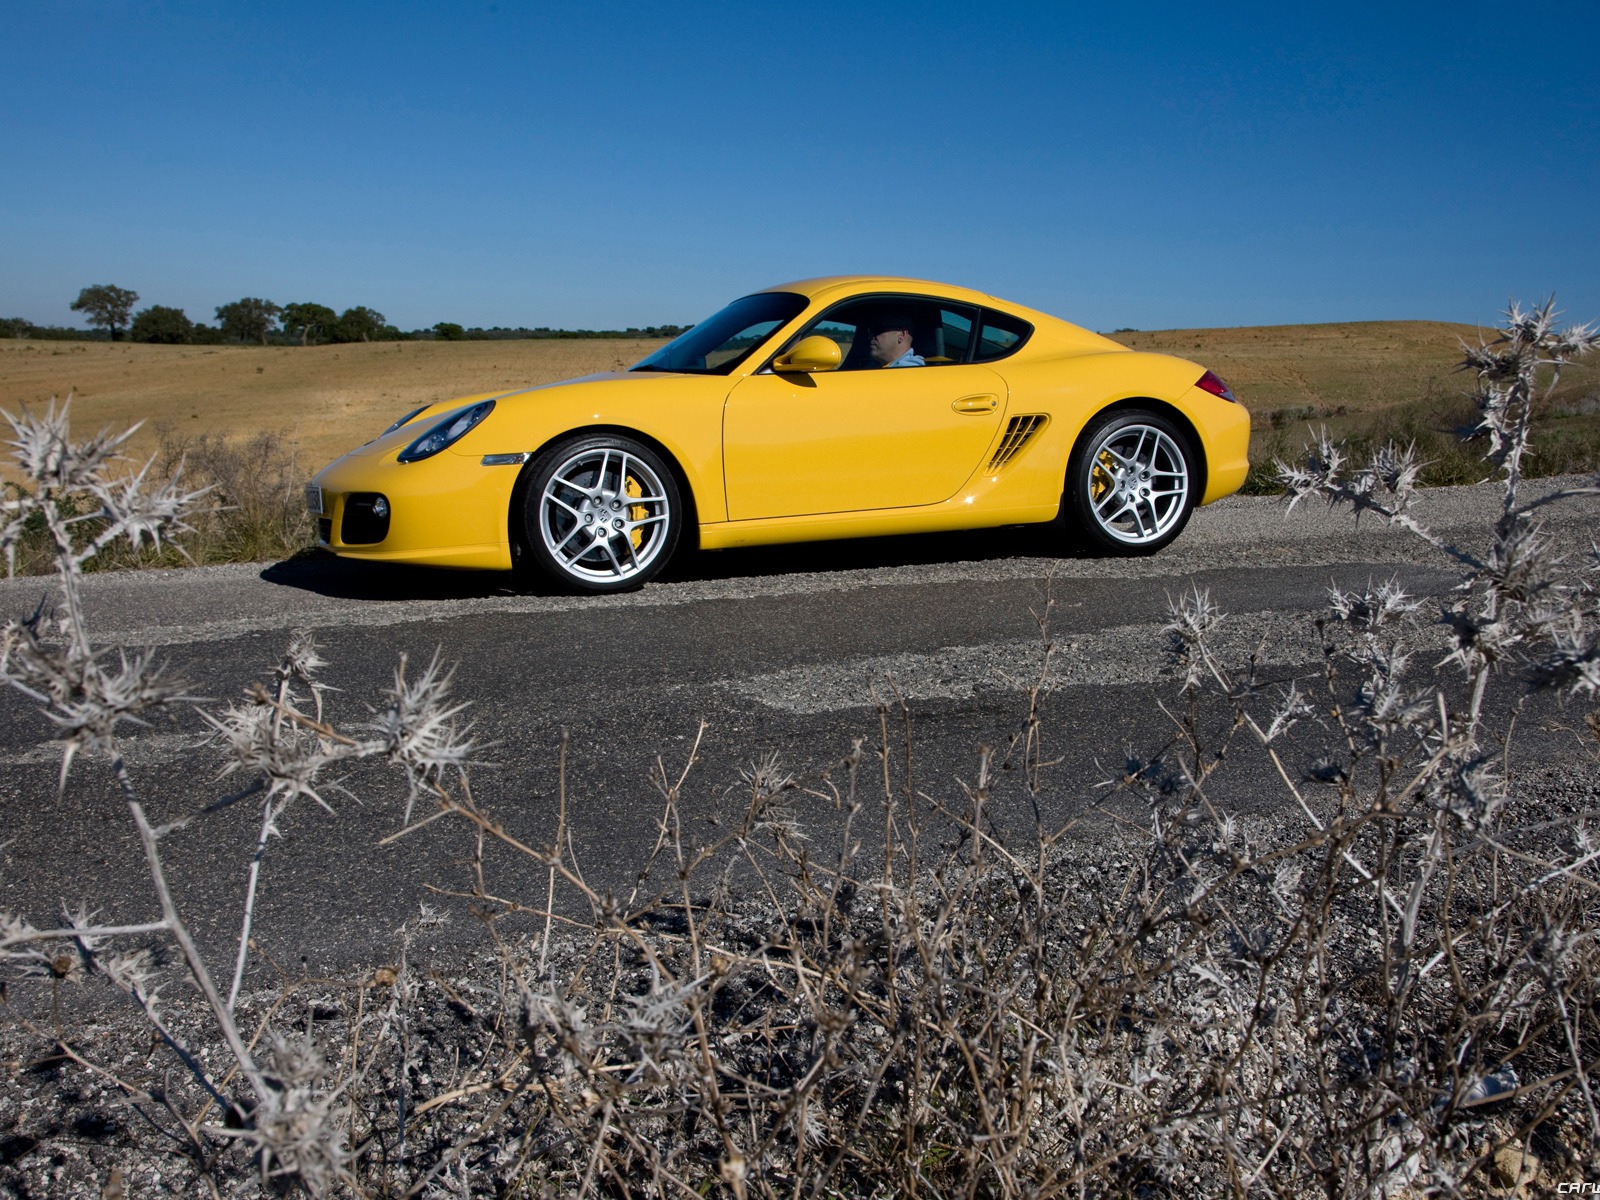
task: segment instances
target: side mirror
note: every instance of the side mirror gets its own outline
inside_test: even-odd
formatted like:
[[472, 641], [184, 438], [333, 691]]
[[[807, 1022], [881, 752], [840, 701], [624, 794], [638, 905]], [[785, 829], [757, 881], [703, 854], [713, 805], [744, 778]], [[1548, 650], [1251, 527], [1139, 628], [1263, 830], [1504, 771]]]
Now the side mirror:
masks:
[[842, 353], [837, 343], [822, 335], [813, 335], [803, 339], [773, 361], [772, 370], [778, 373], [810, 373], [831, 371], [839, 368], [842, 361]]

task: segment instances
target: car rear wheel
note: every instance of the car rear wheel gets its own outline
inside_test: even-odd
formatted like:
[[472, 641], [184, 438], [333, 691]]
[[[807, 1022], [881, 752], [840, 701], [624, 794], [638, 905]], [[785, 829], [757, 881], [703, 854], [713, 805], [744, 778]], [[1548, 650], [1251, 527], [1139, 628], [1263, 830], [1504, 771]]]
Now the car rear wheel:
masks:
[[618, 592], [638, 588], [666, 567], [679, 540], [684, 513], [675, 477], [655, 450], [622, 435], [595, 435], [568, 439], [543, 452], [532, 465], [524, 495], [524, 529], [528, 554], [544, 573], [566, 587], [594, 593]]
[[1093, 419], [1080, 437], [1069, 464], [1066, 503], [1072, 521], [1094, 549], [1125, 555], [1151, 554], [1171, 542], [1184, 529], [1197, 497], [1197, 459], [1187, 436], [1167, 418], [1146, 410], [1122, 409]]

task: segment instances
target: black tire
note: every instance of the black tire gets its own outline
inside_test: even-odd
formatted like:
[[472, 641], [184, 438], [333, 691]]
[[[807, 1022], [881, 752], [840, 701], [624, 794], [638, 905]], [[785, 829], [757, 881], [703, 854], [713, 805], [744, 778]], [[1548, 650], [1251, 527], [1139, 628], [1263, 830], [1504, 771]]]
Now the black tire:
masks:
[[1197, 501], [1200, 484], [1199, 459], [1187, 434], [1168, 418], [1152, 411], [1128, 408], [1100, 414], [1087, 425], [1076, 444], [1068, 466], [1062, 515], [1090, 549], [1104, 553], [1131, 556], [1153, 554], [1181, 534]]
[[655, 450], [622, 434], [595, 434], [570, 437], [547, 448], [531, 464], [523, 497], [523, 530], [527, 558], [546, 576], [567, 589], [593, 593], [612, 593], [633, 590], [659, 575], [678, 547], [685, 511], [675, 475]]

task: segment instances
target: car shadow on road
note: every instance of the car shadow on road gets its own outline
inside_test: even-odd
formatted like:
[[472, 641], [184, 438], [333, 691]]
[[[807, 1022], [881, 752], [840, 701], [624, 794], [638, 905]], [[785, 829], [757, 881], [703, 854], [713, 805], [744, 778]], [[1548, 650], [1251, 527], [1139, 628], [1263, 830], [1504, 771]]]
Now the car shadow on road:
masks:
[[[1083, 557], [1086, 552], [1067, 544], [1052, 528], [1036, 526], [777, 545], [709, 552], [681, 553], [659, 579], [663, 585], [795, 574], [825, 574], [857, 570], [1021, 558]], [[506, 595], [563, 595], [564, 589], [526, 574], [496, 571], [464, 571], [349, 560], [322, 553], [278, 562], [261, 571], [263, 581], [335, 598], [380, 601], [450, 600]]]
[[333, 598], [393, 602], [464, 599], [517, 594], [520, 590], [509, 572], [448, 570], [342, 559], [326, 552], [288, 559], [266, 567], [259, 575], [266, 582]]
[[796, 573], [827, 573], [890, 567], [919, 566], [1015, 558], [1066, 557], [1076, 553], [1052, 527], [1022, 526], [997, 529], [784, 544], [684, 555], [664, 572], [663, 582], [734, 579]]

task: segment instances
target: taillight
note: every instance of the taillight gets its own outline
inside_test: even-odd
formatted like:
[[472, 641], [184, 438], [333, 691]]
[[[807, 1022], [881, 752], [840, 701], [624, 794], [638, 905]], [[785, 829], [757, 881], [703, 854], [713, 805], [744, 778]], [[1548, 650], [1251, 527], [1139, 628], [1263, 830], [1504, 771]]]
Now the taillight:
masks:
[[1207, 370], [1194, 386], [1232, 402], [1238, 403], [1237, 398], [1225, 382], [1212, 371]]

